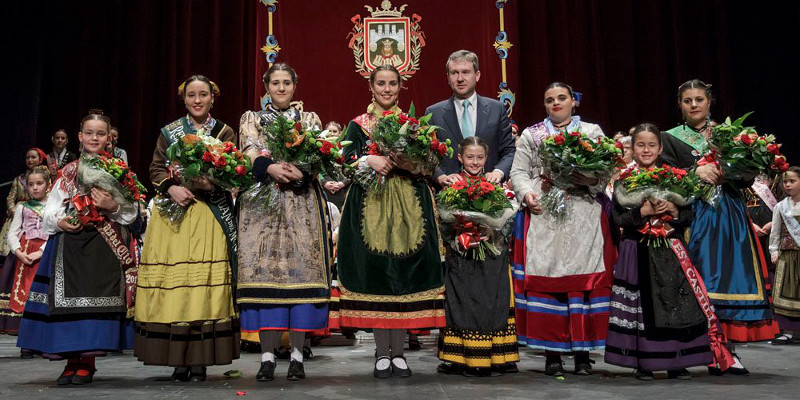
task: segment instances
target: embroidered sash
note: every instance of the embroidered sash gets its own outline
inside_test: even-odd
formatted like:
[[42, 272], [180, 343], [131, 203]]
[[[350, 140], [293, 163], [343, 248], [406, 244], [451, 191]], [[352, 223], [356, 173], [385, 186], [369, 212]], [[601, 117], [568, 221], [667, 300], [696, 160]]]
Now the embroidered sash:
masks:
[[706, 317], [708, 322], [710, 345], [714, 358], [714, 366], [718, 364], [720, 369], [724, 371], [731, 367], [734, 363], [733, 357], [729, 349], [726, 347], [727, 339], [724, 333], [719, 326], [719, 322], [714, 309], [707, 294], [707, 290], [700, 274], [692, 263], [686, 250], [683, 244], [680, 240], [674, 238], [669, 240], [671, 249], [676, 256], [697, 300], [698, 304]]
[[689, 128], [688, 129], [685, 125], [681, 125], [667, 131], [671, 135], [694, 149], [698, 154], [702, 151], [705, 144], [705, 138], [702, 134], [695, 131]]
[[786, 226], [787, 230], [794, 240], [795, 242], [800, 243], [800, 224], [792, 213], [792, 207], [790, 203], [790, 198], [787, 197], [779, 203], [777, 205], [777, 209], [781, 216], [784, 224]]
[[763, 201], [771, 211], [774, 211], [775, 206], [777, 205], [777, 201], [774, 196], [768, 185], [767, 185], [757, 177], [751, 187], [751, 188], [756, 195]]
[[[235, 286], [238, 273], [237, 262], [238, 243], [237, 230], [237, 224], [230, 193], [222, 190], [215, 190], [209, 194], [207, 204], [223, 230], [225, 234], [227, 243], [233, 282]], [[162, 128], [161, 132], [169, 145], [182, 138], [188, 132], [196, 132], [186, 116]], [[209, 117], [209, 119], [204, 126], [207, 130], [209, 136], [217, 137], [226, 125], [215, 120]]]

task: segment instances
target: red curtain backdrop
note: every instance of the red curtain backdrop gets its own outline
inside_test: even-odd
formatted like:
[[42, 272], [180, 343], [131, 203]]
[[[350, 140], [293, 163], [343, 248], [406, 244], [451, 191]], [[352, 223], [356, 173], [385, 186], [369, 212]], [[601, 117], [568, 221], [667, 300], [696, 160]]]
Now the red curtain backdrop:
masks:
[[[294, 100], [303, 100], [305, 110], [317, 112], [324, 123], [335, 120], [345, 125], [350, 119], [364, 112], [371, 99], [367, 80], [357, 73], [353, 52], [348, 46], [348, 35], [353, 29], [352, 16], [370, 17], [370, 13], [364, 6], [379, 8], [381, 0], [305, 0], [301, 1], [279, 1], [273, 17], [273, 32], [280, 48], [277, 60], [287, 63], [296, 69], [300, 80]], [[426, 107], [449, 97], [452, 93], [447, 82], [445, 64], [449, 55], [456, 50], [468, 49], [478, 53], [481, 76], [477, 90], [481, 95], [496, 98], [501, 79], [500, 59], [495, 52], [493, 45], [500, 26], [498, 9], [494, 1], [480, 0], [443, 1], [397, 0], [392, 2], [392, 9], [407, 4], [402, 16], [410, 17], [416, 13], [422, 18], [419, 23], [426, 42], [420, 57], [420, 70], [403, 85], [407, 88], [400, 93], [400, 107], [405, 110], [412, 100], [420, 114]], [[268, 34], [268, 8], [262, 5], [257, 10], [257, 35], [262, 46]], [[512, 36], [511, 41], [516, 44], [516, 0], [505, 4], [506, 28]], [[253, 77], [258, 82], [268, 66], [263, 52], [259, 51], [257, 75]], [[511, 47], [508, 64], [514, 64], [518, 56], [516, 47]], [[512, 88], [516, 83], [516, 67], [508, 77]], [[258, 98], [253, 98], [254, 107], [258, 104]], [[265, 92], [261, 85], [258, 96]]]
[[[180, 81], [192, 73], [204, 73], [217, 82], [223, 91], [211, 114], [236, 128], [243, 111], [258, 108], [257, 98], [264, 93], [260, 78], [267, 66], [261, 48], [266, 38], [266, 7], [257, 0], [86, 0], [65, 2], [32, 0], [4, 3], [6, 21], [2, 27], [4, 49], [1, 118], [5, 146], [0, 146], [0, 182], [8, 181], [24, 169], [24, 150], [36, 144], [49, 152], [52, 132], [61, 127], [68, 129], [71, 150], [77, 150], [77, 124], [90, 108], [103, 108], [121, 130], [120, 146], [127, 149], [133, 168], [145, 179], [159, 128], [186, 113], [175, 92]], [[543, 119], [542, 91], [550, 81], [563, 80], [585, 95], [578, 113], [585, 119], [599, 123], [608, 134], [646, 120], [666, 129], [681, 122], [674, 95], [680, 82], [697, 77], [713, 83], [718, 100], [711, 112], [716, 119], [756, 111], [749, 121], [763, 131], [778, 134], [791, 161], [800, 162], [800, 145], [793, 137], [794, 112], [800, 105], [796, 94], [800, 88], [794, 77], [800, 56], [792, 46], [800, 36], [795, 28], [800, 11], [799, 2], [770, 3], [711, 0], [603, 0], [509, 0], [505, 6], [505, 23], [512, 45], [508, 58], [508, 80], [517, 102], [512, 116], [522, 127]], [[380, 0], [280, 0], [273, 25], [281, 48], [278, 59], [294, 65], [301, 78], [296, 97], [324, 120], [344, 122], [363, 111], [371, 98], [366, 81], [356, 74], [352, 51], [347, 47], [352, 15], [368, 15], [364, 5], [379, 6]], [[400, 97], [403, 108], [413, 100], [419, 110], [450, 95], [444, 68], [447, 54], [463, 47], [479, 53], [482, 73], [477, 92], [496, 98], [500, 81], [499, 60], [492, 45], [499, 28], [498, 10], [493, 0], [436, 1], [432, 0], [393, 1], [393, 6], [408, 5], [403, 15], [419, 14], [427, 45], [421, 50], [421, 69], [407, 84]]]

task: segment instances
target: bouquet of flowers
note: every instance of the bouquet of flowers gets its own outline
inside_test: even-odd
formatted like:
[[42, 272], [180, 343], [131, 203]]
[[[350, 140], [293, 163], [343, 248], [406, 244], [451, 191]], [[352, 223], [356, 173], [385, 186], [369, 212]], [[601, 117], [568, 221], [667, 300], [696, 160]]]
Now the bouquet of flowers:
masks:
[[636, 167], [625, 171], [619, 176], [622, 183], [616, 190], [615, 196], [620, 205], [627, 208], [632, 208], [641, 206], [643, 202], [650, 199], [665, 200], [673, 203], [677, 206], [684, 206], [690, 204], [700, 183], [699, 178], [694, 174], [681, 169], [671, 167], [667, 165], [659, 167], [652, 166], [648, 168], [642, 168]]
[[484, 260], [487, 252], [494, 255], [500, 255], [498, 248], [503, 245], [503, 240], [509, 231], [509, 223], [516, 212], [518, 204], [512, 201], [514, 197], [513, 192], [506, 192], [501, 186], [488, 182], [485, 178], [462, 175], [464, 179], [441, 191], [437, 196], [437, 202], [441, 221], [452, 225], [452, 229], [444, 228], [445, 236], [452, 236], [451, 247], [460, 254], [464, 255], [468, 254], [477, 260]]
[[[300, 123], [279, 114], [277, 118], [263, 133], [264, 141], [248, 139], [261, 155], [269, 157], [278, 162], [284, 162], [292, 164], [302, 171], [313, 177], [323, 174], [331, 174], [339, 170], [344, 162], [343, 147], [348, 145], [352, 142], [335, 139], [326, 139], [321, 137], [321, 131], [315, 127], [306, 127]], [[259, 182], [242, 195], [249, 200], [262, 202], [266, 211], [274, 212], [278, 209], [277, 205], [281, 200], [282, 195], [281, 184], [272, 182], [268, 183]]]
[[[743, 127], [743, 122], [752, 112], [732, 121], [727, 117], [724, 123], [713, 127], [708, 142], [708, 147], [703, 158], [698, 162], [698, 166], [709, 164], [714, 164], [721, 168], [725, 181], [752, 181], [758, 174], [767, 172], [778, 173], [785, 172], [789, 167], [786, 157], [781, 154], [780, 150], [781, 144], [776, 143], [774, 135], [759, 135], [754, 127]], [[699, 195], [710, 204], [717, 205], [721, 188], [704, 183], [698, 190]]]
[[[427, 115], [417, 119], [414, 115], [414, 107], [412, 103], [407, 113], [386, 110], [378, 120], [368, 144], [370, 155], [388, 156], [393, 155], [405, 158], [413, 165], [412, 174], [431, 175], [445, 156], [452, 157], [453, 150], [450, 146], [450, 139], [440, 143], [436, 134], [438, 127], [429, 124], [432, 114]], [[381, 176], [366, 165], [362, 165], [356, 172], [356, 181], [364, 187], [372, 191], [380, 190], [385, 177]]]
[[85, 224], [102, 221], [103, 217], [99, 213], [89, 193], [92, 187], [97, 187], [110, 193], [114, 200], [119, 204], [138, 202], [144, 200], [145, 187], [141, 184], [136, 175], [125, 162], [118, 158], [114, 158], [105, 151], [95, 155], [82, 154], [79, 164], [76, 177], [79, 185], [83, 188], [83, 193], [74, 196], [72, 200], [75, 208], [71, 213], [71, 223], [79, 222]]
[[[232, 142], [223, 142], [212, 136], [207, 136], [200, 130], [197, 134], [187, 134], [167, 148], [166, 155], [170, 162], [170, 173], [181, 178], [183, 182], [191, 186], [192, 181], [198, 178], [203, 177], [226, 190], [243, 189], [251, 185], [253, 181], [252, 175], [250, 171], [252, 167], [248, 158], [243, 155]], [[185, 214], [187, 207], [183, 207], [174, 202], [168, 195], [157, 199], [155, 203], [162, 215], [175, 225], [179, 225]]]
[[[615, 190], [615, 197], [620, 205], [627, 208], [641, 207], [646, 201], [654, 202], [660, 200], [668, 201], [678, 206], [684, 206], [690, 204], [700, 183], [699, 177], [692, 173], [688, 173], [684, 170], [665, 165], [661, 167], [637, 168], [627, 169], [620, 176], [621, 183]], [[653, 243], [655, 247], [668, 243], [667, 238], [674, 230], [670, 224], [673, 219], [671, 215], [656, 215], [650, 217], [647, 223], [638, 231], [647, 236], [648, 243]]]
[[563, 221], [567, 217], [569, 210], [569, 189], [573, 188], [570, 177], [575, 173], [604, 180], [611, 176], [615, 169], [624, 167], [625, 163], [622, 159], [622, 145], [607, 137], [592, 139], [577, 130], [569, 133], [560, 131], [557, 135], [543, 139], [541, 147], [541, 155], [544, 172], [542, 178], [551, 184], [552, 188], [542, 197], [541, 202], [543, 208], [554, 220]]
[[235, 188], [246, 188], [252, 184], [251, 165], [249, 160], [236, 147], [232, 142], [223, 142], [213, 136], [188, 134], [169, 146], [166, 152], [167, 158], [171, 161], [173, 171], [178, 173], [186, 183], [200, 177], [204, 177], [221, 187], [228, 190]]

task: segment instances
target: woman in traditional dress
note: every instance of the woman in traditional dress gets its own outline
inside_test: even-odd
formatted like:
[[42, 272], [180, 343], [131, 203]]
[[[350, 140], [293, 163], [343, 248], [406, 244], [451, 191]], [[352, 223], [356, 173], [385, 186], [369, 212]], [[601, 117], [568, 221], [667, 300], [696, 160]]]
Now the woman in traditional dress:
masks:
[[604, 349], [607, 330], [610, 291], [612, 280], [611, 273], [616, 251], [610, 238], [609, 215], [603, 210], [611, 205], [604, 193], [606, 180], [573, 174], [572, 181], [575, 189], [570, 189], [572, 213], [564, 223], [556, 223], [543, 213], [538, 200], [548, 189], [543, 189], [542, 166], [540, 147], [544, 139], [565, 130], [571, 132], [578, 130], [592, 139], [605, 136], [598, 125], [584, 122], [574, 115], [575, 100], [571, 86], [555, 81], [545, 90], [544, 103], [548, 116], [545, 120], [524, 130], [518, 144], [511, 176], [516, 195], [529, 207], [531, 214], [524, 249], [525, 257], [515, 269], [518, 282], [515, 286], [518, 340], [531, 348], [546, 350], [545, 374], [563, 376], [561, 353], [575, 352], [575, 374], [588, 375], [592, 366], [588, 351]]
[[[745, 182], [726, 179], [722, 171], [714, 163], [696, 167], [696, 174], [703, 180], [712, 184], [720, 184], [722, 188], [719, 205], [713, 206], [704, 201], [695, 201], [693, 205], [694, 217], [690, 230], [688, 248], [692, 260], [702, 274], [710, 298], [729, 341], [746, 342], [773, 339], [779, 328], [774, 323], [767, 290], [768, 275], [764, 253], [747, 213], [745, 202], [740, 190], [751, 186], [752, 181]], [[663, 146], [662, 160], [668, 165], [684, 169], [692, 169], [701, 156], [711, 131], [709, 110], [713, 97], [709, 85], [695, 79], [686, 82], [678, 88], [678, 101], [685, 123], [665, 132], [662, 136]], [[748, 374], [736, 356], [736, 363], [729, 372], [736, 374]], [[711, 369], [712, 374], [723, 372]]]
[[353, 143], [343, 149], [347, 160], [355, 160], [359, 171], [375, 172], [386, 178], [381, 191], [372, 192], [357, 183], [351, 184], [343, 210], [339, 227], [338, 264], [340, 295], [340, 326], [345, 328], [373, 329], [377, 347], [376, 360], [373, 376], [385, 379], [392, 376], [409, 377], [412, 373], [403, 356], [406, 330], [444, 327], [445, 323], [442, 268], [440, 250], [442, 246], [437, 227], [433, 193], [427, 177], [413, 174], [411, 165], [382, 156], [368, 154], [371, 134], [384, 111], [400, 111], [396, 104], [401, 83], [400, 73], [389, 65], [376, 68], [371, 74], [369, 81], [374, 100], [367, 108], [367, 112], [354, 118], [346, 128], [345, 139]]
[[[656, 242], [640, 231], [655, 217], [667, 214], [672, 217], [671, 230], [667, 238], [682, 241], [683, 233], [692, 220], [691, 204], [679, 207], [666, 200], [646, 201], [639, 207], [627, 208], [620, 205], [620, 198], [626, 195], [625, 190], [614, 190], [613, 219], [623, 230], [618, 261], [614, 269], [614, 284], [612, 290], [608, 340], [606, 344], [605, 359], [607, 363], [637, 369], [637, 378], [641, 380], [653, 380], [653, 370], [667, 370], [669, 378], [690, 379], [691, 375], [685, 368], [710, 364], [712, 360], [708, 331], [708, 322], [694, 294], [694, 289], [684, 274], [681, 260], [669, 245]], [[662, 149], [659, 130], [650, 123], [636, 126], [632, 135], [634, 159], [638, 168], [644, 169], [659, 165], [658, 157]]]
[[330, 266], [332, 262], [332, 243], [327, 204], [317, 176], [313, 176], [290, 163], [271, 160], [263, 138], [264, 133], [281, 115], [292, 121], [298, 122], [308, 129], [320, 129], [321, 122], [315, 113], [301, 111], [291, 105], [297, 82], [296, 72], [285, 63], [275, 63], [264, 76], [263, 80], [271, 100], [266, 110], [255, 112], [248, 111], [241, 117], [240, 136], [244, 152], [253, 162], [253, 173], [257, 180], [267, 185], [277, 185], [280, 194], [274, 208], [269, 209], [262, 201], [243, 196], [239, 224], [241, 245], [239, 255], [240, 266], [237, 293], [237, 301], [241, 308], [243, 331], [247, 333], [257, 333], [261, 343], [262, 361], [256, 380], [269, 381], [273, 379], [276, 365], [274, 350], [280, 346], [282, 332], [289, 331], [291, 350], [287, 380], [305, 379], [303, 347], [306, 332], [327, 328], [330, 291]]
[[787, 197], [780, 202], [775, 208], [772, 223], [773, 230], [770, 235], [769, 248], [772, 262], [776, 264], [773, 300], [776, 319], [783, 333], [772, 341], [772, 345], [785, 345], [795, 343], [793, 334], [800, 334], [800, 205], [800, 167], [793, 166], [783, 175], [782, 186]]
[[[6, 219], [0, 231], [0, 237], [4, 238], [7, 236], [17, 205], [30, 199], [27, 192], [27, 176], [36, 166], [43, 165], [47, 165], [48, 158], [42, 150], [38, 148], [31, 148], [26, 153], [25, 159], [26, 171], [14, 178], [12, 185], [6, 200], [7, 210]], [[0, 257], [5, 257], [12, 249], [8, 249], [8, 245], [5, 240], [0, 240]]]
[[[461, 254], [452, 248], [448, 249], [445, 259], [445, 276], [446, 298], [445, 305], [447, 325], [441, 332], [438, 355], [442, 361], [452, 363], [438, 366], [437, 371], [449, 373], [460, 372], [467, 376], [497, 376], [502, 372], [517, 372], [516, 364], [519, 360], [509, 262], [509, 248], [503, 230], [494, 230], [490, 235], [500, 235], [488, 239], [499, 245], [500, 254], [486, 254], [485, 260], [478, 260], [466, 254]], [[474, 181], [484, 176], [484, 167], [488, 152], [488, 146], [479, 136], [465, 138], [458, 147], [458, 159], [462, 166], [461, 183]]]
[[[31, 287], [21, 323], [17, 346], [43, 353], [43, 357], [55, 360], [67, 359], [67, 365], [57, 381], [59, 385], [91, 383], [95, 372], [95, 357], [110, 351], [121, 351], [126, 341], [125, 318], [127, 312], [125, 270], [134, 268], [128, 245], [129, 235], [125, 225], [132, 223], [137, 215], [137, 202], [118, 202], [108, 191], [95, 187], [90, 189], [83, 186], [77, 179], [82, 159], [78, 159], [63, 167], [61, 177], [56, 181], [45, 205], [43, 220], [43, 232], [50, 236]], [[110, 120], [99, 111], [93, 111], [81, 121], [81, 130], [78, 135], [84, 153], [82, 157], [91, 157], [103, 151], [109, 136]], [[84, 226], [74, 215], [76, 208], [93, 203], [102, 218]]]
[[175, 367], [172, 379], [181, 382], [206, 380], [206, 366], [229, 364], [239, 356], [239, 324], [233, 307], [232, 268], [236, 259], [236, 226], [230, 194], [201, 177], [187, 183], [172, 172], [166, 153], [167, 148], [187, 134], [212, 136], [222, 141], [237, 142], [236, 134], [228, 125], [211, 117], [210, 111], [219, 93], [217, 86], [203, 75], [192, 75], [177, 90], [189, 114], [161, 128], [150, 169], [150, 177], [161, 198], [169, 198], [178, 206], [186, 208], [182, 222], [175, 223], [158, 207], [153, 207], [140, 264], [136, 296], [135, 318], [137, 325], [134, 354], [146, 365], [166, 365]]

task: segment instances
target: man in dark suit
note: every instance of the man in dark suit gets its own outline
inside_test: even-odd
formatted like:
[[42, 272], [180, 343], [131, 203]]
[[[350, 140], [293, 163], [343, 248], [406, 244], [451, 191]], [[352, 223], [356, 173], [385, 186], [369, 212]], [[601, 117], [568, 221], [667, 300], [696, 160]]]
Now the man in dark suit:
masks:
[[[437, 133], [439, 140], [450, 139], [454, 150], [463, 139], [470, 136], [478, 136], [486, 142], [489, 148], [485, 168], [487, 181], [500, 182], [509, 176], [515, 152], [514, 140], [511, 131], [511, 123], [501, 103], [497, 100], [477, 95], [475, 91], [476, 85], [480, 78], [477, 55], [471, 51], [460, 50], [451, 54], [446, 64], [448, 82], [454, 94], [451, 98], [432, 105], [426, 110], [425, 114], [433, 113], [430, 123], [441, 128]], [[433, 177], [440, 186], [446, 186], [460, 179], [461, 166], [454, 154], [452, 158], [445, 157]]]

